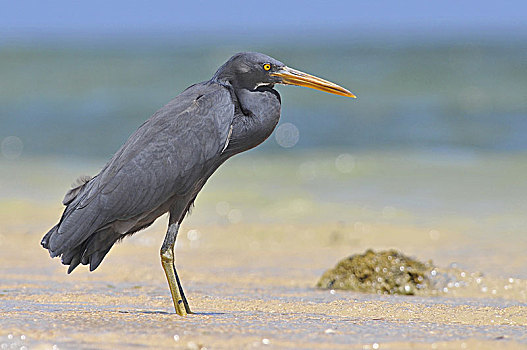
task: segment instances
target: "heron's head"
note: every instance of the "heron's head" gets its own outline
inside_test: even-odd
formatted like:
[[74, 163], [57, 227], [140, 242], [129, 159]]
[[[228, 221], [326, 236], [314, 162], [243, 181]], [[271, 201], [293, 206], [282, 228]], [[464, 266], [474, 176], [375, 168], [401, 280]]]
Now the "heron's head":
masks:
[[288, 67], [281, 62], [264, 54], [253, 52], [243, 52], [237, 54], [232, 57], [222, 66], [217, 71], [213, 79], [228, 81], [236, 88], [241, 88], [253, 90], [261, 86], [272, 86], [276, 84], [294, 85], [307, 87], [331, 93], [355, 98], [355, 95], [346, 89], [338, 85], [328, 81], [314, 76]]

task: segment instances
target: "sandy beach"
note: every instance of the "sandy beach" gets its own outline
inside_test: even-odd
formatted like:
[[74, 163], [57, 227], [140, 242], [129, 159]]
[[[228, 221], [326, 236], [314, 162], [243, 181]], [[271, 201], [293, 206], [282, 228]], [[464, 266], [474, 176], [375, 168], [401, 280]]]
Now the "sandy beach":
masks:
[[[501, 237], [489, 222], [501, 227], [514, 221], [502, 213], [482, 223], [468, 214], [441, 220], [396, 206], [362, 206], [358, 209], [352, 204], [318, 201], [315, 194], [306, 195], [301, 185], [290, 185], [288, 174], [303, 164], [301, 158], [288, 167], [277, 161], [286, 175], [282, 180], [258, 167], [252, 170], [264, 177], [248, 181], [241, 175], [236, 179], [232, 175], [251, 167], [250, 159], [244, 158], [213, 179], [197, 202], [194, 212], [181, 229], [176, 252], [177, 268], [194, 314], [184, 318], [175, 315], [159, 257], [159, 248], [165, 233], [166, 217], [161, 218], [150, 228], [115, 246], [100, 267], [91, 274], [82, 266], [69, 276], [57, 259], [52, 260], [39, 244], [42, 235], [57, 219], [61, 211], [60, 201], [64, 184], [85, 171], [93, 171], [93, 164], [74, 167], [48, 163], [39, 174], [15, 178], [14, 174], [27, 174], [26, 169], [40, 164], [2, 164], [3, 195], [0, 205], [0, 345], [2, 349], [126, 349], [149, 348], [206, 349], [510, 349], [527, 348], [527, 285], [525, 243], [520, 226]], [[434, 296], [391, 296], [316, 289], [315, 285], [324, 271], [351, 254], [362, 253], [368, 248], [379, 249], [395, 248], [422, 261], [430, 260], [454, 274], [455, 280], [445, 280], [444, 291]], [[357, 171], [381, 186], [374, 176], [379, 168], [369, 167], [370, 156], [357, 159]], [[265, 198], [267, 177], [275, 177], [274, 185], [289, 189], [273, 202]], [[483, 224], [490, 230], [475, 237], [473, 232]], [[368, 187], [355, 178], [357, 194]], [[391, 172], [391, 178], [403, 177], [403, 173]]]

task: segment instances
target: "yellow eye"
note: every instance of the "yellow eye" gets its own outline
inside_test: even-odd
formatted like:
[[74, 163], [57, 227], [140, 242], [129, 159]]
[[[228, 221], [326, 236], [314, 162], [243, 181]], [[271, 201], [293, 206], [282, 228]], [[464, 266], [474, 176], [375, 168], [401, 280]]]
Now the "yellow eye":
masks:
[[267, 63], [268, 64], [264, 64], [263, 66], [264, 70], [269, 71], [271, 69], [271, 65]]

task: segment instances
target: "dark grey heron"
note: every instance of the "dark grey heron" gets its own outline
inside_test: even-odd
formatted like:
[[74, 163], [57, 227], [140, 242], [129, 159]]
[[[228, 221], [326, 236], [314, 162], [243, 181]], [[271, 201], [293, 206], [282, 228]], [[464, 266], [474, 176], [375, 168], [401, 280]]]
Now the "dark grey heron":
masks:
[[211, 80], [193, 85], [169, 102], [138, 128], [98, 174], [92, 178], [83, 178], [79, 184], [66, 193], [63, 203], [66, 207], [58, 223], [43, 237], [41, 244], [54, 257], [61, 256], [62, 264], [69, 265], [68, 274], [80, 264], [90, 264], [90, 271], [95, 270], [114, 244], [125, 237], [149, 226], [162, 214], [169, 212], [169, 226], [160, 251], [161, 262], [167, 278], [176, 313], [183, 316], [191, 312], [176, 271], [174, 260], [174, 247], [180, 224], [207, 180], [221, 164], [234, 155], [257, 146], [269, 137], [279, 121], [281, 102], [279, 93], [273, 88], [275, 84], [288, 84], [308, 87], [343, 96], [355, 97], [351, 92], [333, 83], [288, 67], [281, 62], [261, 53], [244, 52], [236, 54], [220, 67]]

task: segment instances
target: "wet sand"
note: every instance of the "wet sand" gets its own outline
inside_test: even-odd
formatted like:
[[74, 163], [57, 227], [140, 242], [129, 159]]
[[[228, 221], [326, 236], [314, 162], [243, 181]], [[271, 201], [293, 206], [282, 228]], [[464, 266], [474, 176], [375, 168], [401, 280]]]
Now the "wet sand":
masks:
[[[235, 225], [202, 227], [200, 239], [189, 240], [183, 228], [177, 251], [177, 266], [192, 309], [197, 314], [182, 318], [174, 314], [167, 286], [159, 261], [158, 250], [164, 234], [162, 222], [113, 248], [101, 267], [93, 274], [82, 267], [69, 276], [65, 274], [66, 268], [50, 258], [37, 244], [46, 225], [35, 223], [31, 229], [11, 218], [12, 224], [4, 228], [1, 237], [0, 272], [1, 344], [19, 343], [30, 348], [100, 348], [104, 349], [148, 347], [155, 348], [223, 349], [242, 348], [312, 348], [316, 349], [375, 348], [399, 349], [416, 348], [527, 348], [527, 305], [525, 301], [525, 281], [517, 279], [514, 291], [499, 290], [500, 296], [470, 290], [453, 295], [430, 297], [384, 296], [315, 289], [315, 284], [322, 271], [335, 263], [335, 259], [377, 242], [377, 246], [392, 243], [381, 239], [388, 228], [382, 227], [383, 234], [361, 239], [358, 233], [353, 244], [333, 244], [331, 234], [336, 227], [319, 226], [315, 235], [309, 235], [304, 227], [276, 225]], [[412, 237], [412, 230], [402, 234], [400, 228], [392, 227], [398, 235], [398, 244], [413, 243], [407, 250], [411, 255], [420, 250], [418, 237]], [[486, 278], [498, 286], [501, 279]]]
[[[361, 221], [315, 220], [266, 221], [264, 216], [257, 220], [246, 219], [252, 214], [245, 210], [245, 220], [210, 219], [211, 211], [218, 210], [218, 198], [231, 198], [223, 192], [229, 186], [222, 184], [199, 201], [194, 213], [181, 229], [176, 252], [177, 267], [191, 307], [196, 314], [183, 318], [174, 313], [169, 291], [159, 259], [159, 248], [165, 233], [166, 218], [159, 219], [154, 226], [115, 246], [100, 267], [91, 274], [83, 265], [70, 275], [65, 274], [67, 269], [39, 246], [40, 237], [53, 225], [62, 208], [55, 202], [23, 198], [5, 198], [0, 203], [0, 349], [125, 349], [148, 348], [210, 349], [483, 349], [527, 349], [527, 277], [523, 268], [527, 265], [524, 240], [488, 235], [476, 239], [457, 221], [434, 222], [433, 233], [427, 225], [411, 223], [407, 220], [373, 220], [362, 214]], [[456, 280], [445, 281], [445, 292], [435, 296], [388, 296], [316, 289], [315, 285], [322, 273], [346, 256], [364, 252], [367, 248], [380, 249], [395, 248], [422, 261], [430, 259], [438, 266], [451, 269], [454, 261], [459, 274]], [[256, 205], [238, 192], [231, 195]], [[45, 182], [46, 188], [56, 189]], [[280, 211], [278, 206], [270, 214]]]

